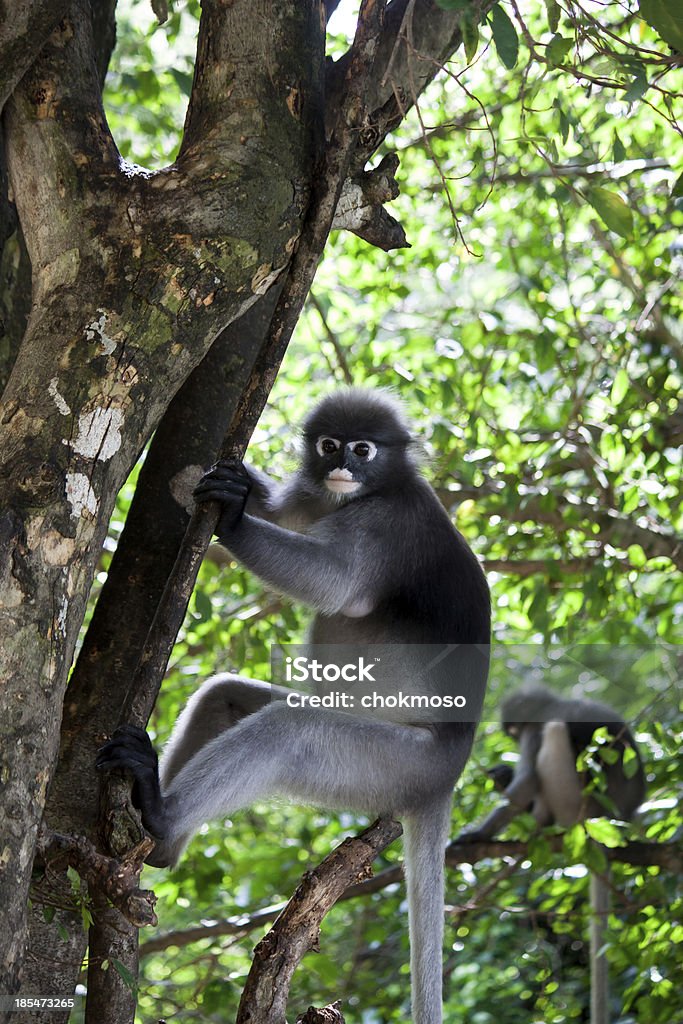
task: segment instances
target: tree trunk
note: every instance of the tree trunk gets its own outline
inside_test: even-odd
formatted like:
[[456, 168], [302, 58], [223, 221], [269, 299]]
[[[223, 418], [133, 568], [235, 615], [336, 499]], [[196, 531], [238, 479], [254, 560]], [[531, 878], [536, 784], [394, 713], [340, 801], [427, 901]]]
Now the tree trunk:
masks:
[[171, 398], [223, 328], [257, 301], [288, 263], [306, 207], [320, 132], [322, 51], [318, 3], [289, 0], [274, 10], [268, 2], [205, 3], [192, 103], [188, 115], [183, 152], [175, 166], [157, 174], [137, 174], [121, 165], [103, 117], [88, 4], [76, 0], [6, 107], [6, 140], [9, 174], [33, 270], [33, 307], [0, 410], [0, 480], [4, 501], [0, 524], [0, 673], [5, 683], [0, 699], [3, 842], [0, 900], [6, 919], [0, 939], [0, 989], [16, 992], [25, 939], [25, 910], [35, 839], [56, 757], [66, 675], [116, 493]]

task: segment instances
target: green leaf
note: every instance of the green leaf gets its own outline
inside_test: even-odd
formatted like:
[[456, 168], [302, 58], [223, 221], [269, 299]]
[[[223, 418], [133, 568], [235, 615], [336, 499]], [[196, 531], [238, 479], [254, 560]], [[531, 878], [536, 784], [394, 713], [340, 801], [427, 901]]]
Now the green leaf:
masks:
[[640, 765], [639, 759], [634, 748], [630, 746], [626, 746], [623, 752], [622, 763], [625, 777], [629, 779], [634, 777], [638, 772]]
[[476, 19], [469, 14], [465, 14], [460, 21], [461, 34], [462, 33], [466, 59], [468, 63], [472, 62], [477, 52], [479, 41], [479, 28]]
[[679, 198], [683, 197], [683, 173], [681, 173], [674, 184], [671, 194], [672, 198]]
[[589, 819], [585, 823], [586, 830], [593, 840], [609, 848], [614, 848], [623, 845], [624, 841], [620, 829], [613, 823], [605, 818]]
[[615, 193], [603, 187], [593, 187], [588, 192], [587, 197], [588, 201], [604, 222], [607, 227], [622, 237], [627, 238], [631, 237], [633, 230], [633, 214], [623, 199]]
[[618, 163], [624, 160], [626, 156], [626, 151], [624, 145], [616, 131], [613, 133], [613, 162]]
[[641, 568], [647, 563], [648, 559], [646, 554], [640, 545], [633, 544], [628, 546], [627, 551], [630, 564], [636, 568]]
[[575, 862], [581, 861], [585, 852], [586, 846], [586, 833], [582, 826], [577, 825], [569, 829], [564, 833], [563, 840], [563, 847], [569, 858]]
[[67, 876], [70, 882], [72, 890], [75, 893], [80, 894], [81, 890], [81, 879], [76, 869], [71, 866], [67, 867]]
[[122, 962], [115, 958], [111, 958], [110, 962], [123, 981], [126, 986], [132, 993], [136, 993], [138, 987], [136, 978], [132, 973]]
[[627, 372], [621, 367], [615, 375], [610, 395], [611, 401], [615, 406], [619, 405], [629, 389], [629, 378]]
[[203, 590], [195, 590], [194, 599], [194, 605], [196, 614], [201, 622], [206, 622], [211, 620], [213, 612], [212, 602], [209, 596]]
[[655, 29], [663, 40], [679, 53], [683, 53], [683, 7], [679, 0], [639, 0], [639, 9], [640, 15], [649, 25]]
[[497, 4], [491, 12], [491, 25], [494, 43], [499, 57], [504, 66], [509, 69], [514, 68], [517, 62], [519, 49], [519, 43], [516, 29], [509, 17], [501, 6]]
[[546, 47], [546, 57], [551, 64], [556, 65], [561, 65], [572, 48], [574, 41], [571, 37], [566, 37], [556, 34]]
[[583, 860], [586, 866], [590, 868], [593, 872], [599, 873], [603, 873], [607, 870], [608, 864], [607, 858], [605, 852], [598, 846], [593, 843], [587, 843], [584, 851]]
[[641, 98], [647, 89], [649, 84], [644, 66], [635, 62], [631, 62], [631, 69], [634, 75], [631, 84], [624, 94], [623, 99], [628, 103], [632, 103]]
[[558, 114], [559, 130], [563, 145], [567, 142], [571, 126], [570, 121], [559, 100], [556, 100], [554, 104]]
[[556, 0], [545, 0], [545, 3], [550, 31], [556, 34], [559, 24], [561, 9]]

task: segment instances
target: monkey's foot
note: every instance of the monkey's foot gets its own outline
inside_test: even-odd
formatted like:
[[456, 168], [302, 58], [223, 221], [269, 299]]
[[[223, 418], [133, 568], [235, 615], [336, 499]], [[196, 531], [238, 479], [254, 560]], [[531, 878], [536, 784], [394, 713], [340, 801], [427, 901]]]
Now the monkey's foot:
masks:
[[101, 771], [109, 771], [115, 769], [128, 770], [133, 776], [135, 781], [132, 796], [134, 805], [140, 809], [144, 827], [156, 838], [163, 839], [167, 831], [164, 810], [164, 800], [161, 792], [158, 768], [158, 757], [145, 730], [132, 725], [126, 725], [117, 729], [110, 740], [99, 749], [96, 760], [96, 768]]

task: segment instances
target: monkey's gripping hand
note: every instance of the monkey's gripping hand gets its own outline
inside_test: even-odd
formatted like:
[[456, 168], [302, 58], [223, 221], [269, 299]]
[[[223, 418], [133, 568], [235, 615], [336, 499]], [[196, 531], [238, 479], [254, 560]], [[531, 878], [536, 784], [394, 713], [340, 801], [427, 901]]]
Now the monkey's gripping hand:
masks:
[[215, 464], [202, 478], [193, 493], [197, 502], [217, 501], [221, 504], [222, 510], [215, 534], [220, 538], [234, 530], [242, 518], [252, 485], [248, 471], [241, 462], [230, 460], [222, 460]]
[[160, 786], [157, 755], [146, 732], [142, 729], [132, 725], [126, 725], [117, 729], [110, 740], [98, 750], [96, 764], [97, 770], [104, 771], [123, 769], [130, 771], [135, 780], [132, 795], [133, 804], [140, 810], [143, 824], [146, 830], [157, 840], [163, 840], [167, 832], [167, 824], [162, 793]]

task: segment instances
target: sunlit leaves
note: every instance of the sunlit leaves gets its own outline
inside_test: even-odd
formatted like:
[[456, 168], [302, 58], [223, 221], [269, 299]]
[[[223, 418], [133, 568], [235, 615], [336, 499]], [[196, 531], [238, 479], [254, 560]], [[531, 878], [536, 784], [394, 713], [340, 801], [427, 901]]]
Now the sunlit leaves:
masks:
[[559, 25], [561, 13], [561, 9], [556, 0], [545, 0], [545, 3], [548, 20], [548, 25], [551, 32], [556, 33]]
[[645, 93], [649, 84], [645, 67], [642, 63], [634, 60], [624, 64], [625, 69], [632, 75], [629, 86], [624, 93], [624, 100], [628, 103], [632, 103], [640, 99]]
[[570, 37], [563, 36], [559, 34], [555, 34], [546, 47], [546, 57], [551, 64], [560, 65], [564, 63], [574, 44], [574, 40]]
[[627, 204], [620, 196], [606, 188], [595, 186], [587, 192], [588, 200], [604, 222], [608, 228], [624, 238], [629, 238], [633, 232], [633, 215]]

